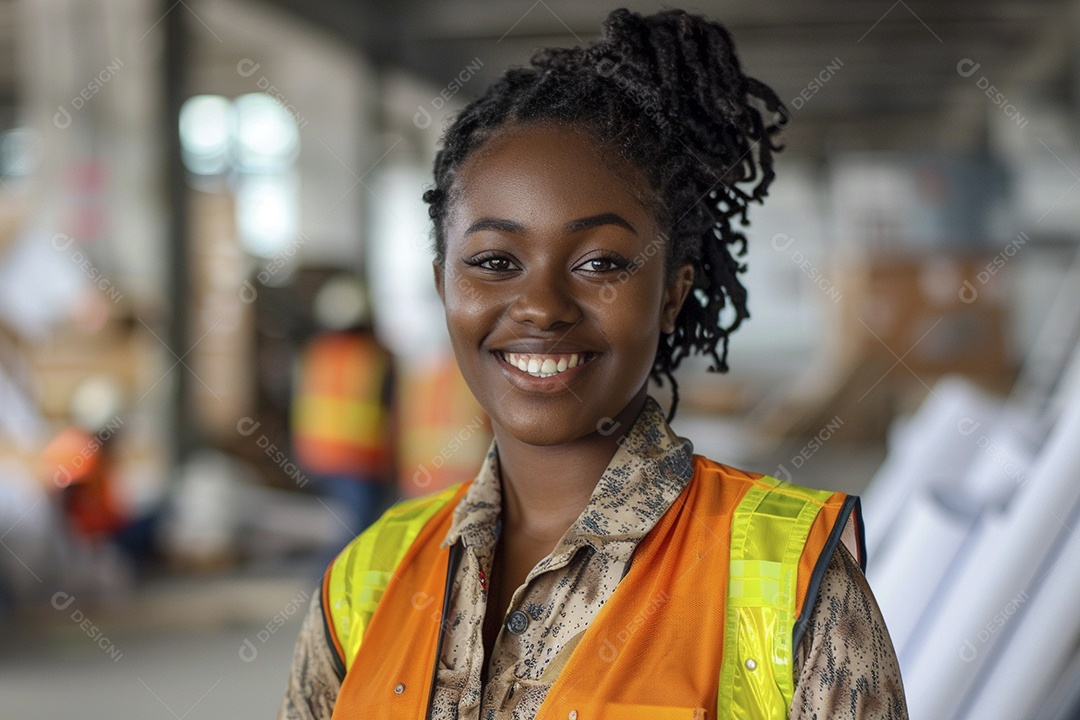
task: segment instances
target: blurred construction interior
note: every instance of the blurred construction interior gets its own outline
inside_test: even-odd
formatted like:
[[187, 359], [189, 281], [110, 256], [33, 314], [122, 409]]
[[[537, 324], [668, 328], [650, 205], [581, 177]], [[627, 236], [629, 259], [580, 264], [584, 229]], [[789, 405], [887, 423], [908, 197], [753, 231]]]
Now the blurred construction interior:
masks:
[[[429, 223], [422, 197], [444, 120], [537, 47], [592, 41], [611, 5], [555, 0], [400, 0], [0, 0], [0, 718], [268, 717], [278, 708], [293, 640], [328, 553], [348, 526], [336, 499], [319, 493], [294, 456], [289, 417], [300, 352], [316, 331], [315, 298], [324, 281], [345, 272], [365, 281], [375, 335], [392, 356], [397, 437], [382, 505], [471, 477], [489, 444], [490, 431], [455, 368], [431, 278]], [[684, 6], [727, 24], [747, 72], [772, 86], [789, 107], [777, 180], [765, 205], [752, 213], [746, 278], [752, 318], [732, 339], [729, 374], [709, 374], [704, 360], [680, 368], [683, 404], [673, 427], [713, 459], [809, 485], [866, 494], [872, 580], [901, 650], [913, 718], [1080, 717], [1080, 623], [1059, 599], [1079, 591], [1075, 544], [1080, 502], [1075, 491], [1038, 484], [1051, 468], [1066, 482], [1080, 396], [1080, 265], [1080, 1], [711, 0]], [[68, 490], [83, 472], [109, 476], [108, 527], [72, 530]], [[1023, 685], [1009, 693], [1010, 661], [1033, 647], [1046, 652]], [[1016, 567], [986, 567], [993, 544], [1024, 549]], [[948, 578], [986, 583], [976, 603]]]

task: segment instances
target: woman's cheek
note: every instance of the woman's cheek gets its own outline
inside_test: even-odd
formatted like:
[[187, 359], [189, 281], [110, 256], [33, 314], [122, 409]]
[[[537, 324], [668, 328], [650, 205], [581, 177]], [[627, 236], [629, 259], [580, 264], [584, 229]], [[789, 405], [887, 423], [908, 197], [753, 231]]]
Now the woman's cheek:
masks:
[[445, 307], [448, 324], [452, 333], [483, 333], [490, 328], [483, 328], [486, 319], [490, 317], [494, 310], [493, 304], [490, 299], [483, 298], [473, 288], [466, 287], [456, 287], [446, 293]]

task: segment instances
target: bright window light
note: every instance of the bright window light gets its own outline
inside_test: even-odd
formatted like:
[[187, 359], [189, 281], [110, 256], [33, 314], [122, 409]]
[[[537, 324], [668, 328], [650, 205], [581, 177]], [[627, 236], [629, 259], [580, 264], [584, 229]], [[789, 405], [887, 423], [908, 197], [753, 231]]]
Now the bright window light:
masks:
[[299, 145], [299, 133], [295, 120], [277, 101], [262, 92], [239, 96], [235, 102], [237, 121], [237, 169], [242, 172], [253, 173], [279, 172], [291, 166], [296, 158]]
[[233, 106], [231, 101], [224, 97], [215, 95], [197, 95], [188, 99], [182, 106], [179, 121], [179, 130], [184, 164], [190, 172], [200, 175], [217, 175], [228, 171], [231, 162], [230, 151], [233, 117]]

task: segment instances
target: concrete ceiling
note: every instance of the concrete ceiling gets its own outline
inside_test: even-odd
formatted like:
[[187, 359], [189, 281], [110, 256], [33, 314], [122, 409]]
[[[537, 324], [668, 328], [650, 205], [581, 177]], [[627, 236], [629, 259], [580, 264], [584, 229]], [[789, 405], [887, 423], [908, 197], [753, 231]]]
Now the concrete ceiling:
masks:
[[[820, 156], [837, 149], [934, 149], [958, 151], [981, 147], [986, 140], [986, 119], [1000, 110], [977, 84], [984, 76], [1024, 113], [1035, 114], [1050, 106], [1071, 119], [1080, 111], [1080, 0], [697, 0], [679, 6], [724, 22], [731, 31], [747, 72], [772, 86], [789, 106], [800, 104], [784, 137], [791, 153]], [[404, 68], [426, 79], [436, 89], [443, 88], [468, 65], [483, 64], [461, 91], [463, 98], [479, 92], [508, 66], [526, 64], [536, 47], [587, 42], [598, 37], [602, 19], [615, 4], [567, 0], [311, 0], [259, 0], [338, 37], [379, 64]], [[0, 0], [0, 106], [14, 105], [13, 48], [17, 2]], [[800, 103], [795, 100], [823, 70], [841, 65], [815, 94]], [[976, 74], [964, 78], [956, 68], [963, 59], [980, 64]], [[627, 6], [643, 13], [661, 8], [656, 2], [626, 2]]]
[[[961, 150], [977, 147], [985, 140], [984, 122], [994, 103], [976, 84], [984, 76], [1014, 101], [1076, 109], [1080, 63], [1080, 3], [1075, 0], [1000, 1], [858, 0], [700, 0], [680, 7], [720, 20], [730, 28], [747, 72], [771, 85], [789, 105], [800, 104], [787, 133], [789, 147], [799, 153], [820, 154], [835, 148], [909, 148]], [[566, 0], [404, 0], [393, 4], [342, 0], [265, 0], [341, 36], [381, 63], [408, 68], [441, 89], [468, 65], [483, 64], [461, 91], [466, 95], [479, 91], [510, 65], [525, 64], [536, 47], [587, 42], [598, 37], [602, 20], [612, 5]], [[793, 102], [830, 63], [836, 70], [820, 90], [801, 103]], [[980, 64], [976, 73], [965, 78], [956, 68], [963, 59]], [[625, 5], [643, 13], [660, 9], [654, 2], [630, 2]]]

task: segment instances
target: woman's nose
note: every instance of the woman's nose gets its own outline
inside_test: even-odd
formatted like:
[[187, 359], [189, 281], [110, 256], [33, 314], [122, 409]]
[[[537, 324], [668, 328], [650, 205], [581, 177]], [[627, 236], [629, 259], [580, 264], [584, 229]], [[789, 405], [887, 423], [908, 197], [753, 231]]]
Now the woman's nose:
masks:
[[536, 268], [524, 274], [519, 281], [519, 291], [510, 308], [509, 315], [515, 323], [532, 325], [541, 330], [553, 329], [562, 325], [573, 324], [581, 320], [582, 312], [570, 289], [568, 280], [553, 272], [544, 272]]

